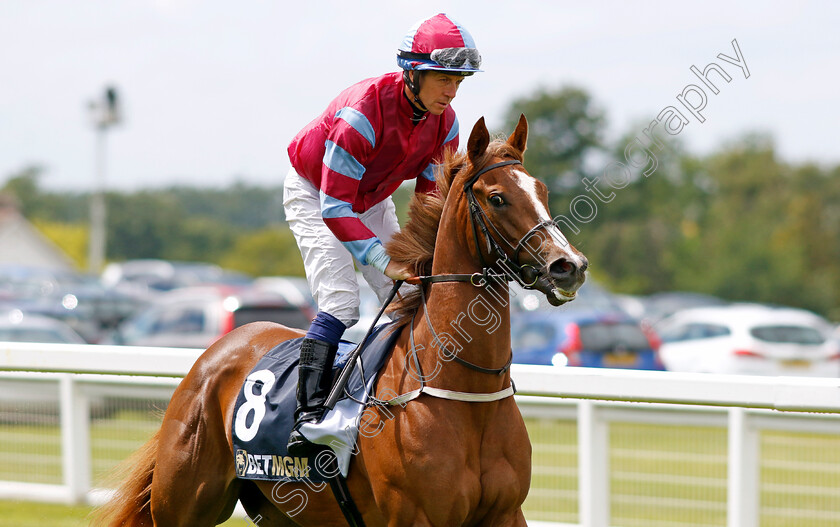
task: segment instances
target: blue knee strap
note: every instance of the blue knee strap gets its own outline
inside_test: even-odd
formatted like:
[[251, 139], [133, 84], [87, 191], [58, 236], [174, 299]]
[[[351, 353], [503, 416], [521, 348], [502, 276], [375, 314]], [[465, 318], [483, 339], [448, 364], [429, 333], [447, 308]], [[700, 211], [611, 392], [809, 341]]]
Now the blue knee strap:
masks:
[[313, 320], [305, 338], [316, 339], [337, 346], [346, 328], [345, 325], [335, 317], [324, 311], [320, 311]]

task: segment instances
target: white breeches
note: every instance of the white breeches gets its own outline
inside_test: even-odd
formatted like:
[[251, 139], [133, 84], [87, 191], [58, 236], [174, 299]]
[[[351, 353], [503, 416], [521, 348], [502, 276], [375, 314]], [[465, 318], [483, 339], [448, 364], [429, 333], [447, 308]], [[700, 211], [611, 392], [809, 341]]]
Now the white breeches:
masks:
[[[393, 286], [393, 281], [375, 268], [356, 261], [322, 220], [319, 190], [310, 182], [301, 176], [292, 168], [287, 175], [284, 186], [284, 206], [286, 219], [292, 231], [302, 255], [308, 284], [319, 311], [327, 312], [349, 327], [359, 320], [360, 296], [354, 261], [365, 279], [382, 303]], [[362, 222], [385, 244], [400, 230], [393, 201], [389, 197], [358, 216]]]

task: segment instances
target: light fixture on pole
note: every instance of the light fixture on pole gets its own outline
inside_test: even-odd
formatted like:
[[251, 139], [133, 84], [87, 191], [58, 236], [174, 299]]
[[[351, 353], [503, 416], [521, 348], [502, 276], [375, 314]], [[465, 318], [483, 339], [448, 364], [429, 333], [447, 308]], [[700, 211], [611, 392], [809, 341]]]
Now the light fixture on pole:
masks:
[[119, 123], [121, 119], [120, 103], [116, 89], [111, 86], [107, 86], [101, 100], [90, 102], [88, 106], [92, 122], [96, 130], [95, 175], [95, 181], [90, 203], [90, 233], [88, 259], [88, 268], [91, 273], [99, 273], [104, 265], [106, 250], [106, 221], [105, 190], [106, 158], [105, 139], [108, 128]]

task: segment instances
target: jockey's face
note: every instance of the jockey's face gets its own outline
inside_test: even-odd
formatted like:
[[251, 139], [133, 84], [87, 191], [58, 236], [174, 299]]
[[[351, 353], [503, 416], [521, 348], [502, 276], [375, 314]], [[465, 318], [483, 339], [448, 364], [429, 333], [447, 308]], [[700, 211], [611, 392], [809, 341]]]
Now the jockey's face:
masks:
[[[419, 99], [432, 115], [441, 115], [449, 104], [455, 97], [459, 87], [464, 78], [463, 76], [447, 74], [433, 71], [426, 72], [421, 81]], [[418, 72], [415, 71], [411, 73], [415, 76]]]

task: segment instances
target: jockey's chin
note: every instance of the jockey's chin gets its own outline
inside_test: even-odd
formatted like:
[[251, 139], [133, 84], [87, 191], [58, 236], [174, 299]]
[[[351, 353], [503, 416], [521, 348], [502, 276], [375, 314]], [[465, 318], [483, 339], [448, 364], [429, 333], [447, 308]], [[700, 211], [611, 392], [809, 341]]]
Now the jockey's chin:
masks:
[[440, 115], [444, 113], [446, 109], [449, 105], [449, 103], [439, 102], [435, 102], [430, 105], [427, 108], [430, 113], [434, 115]]

